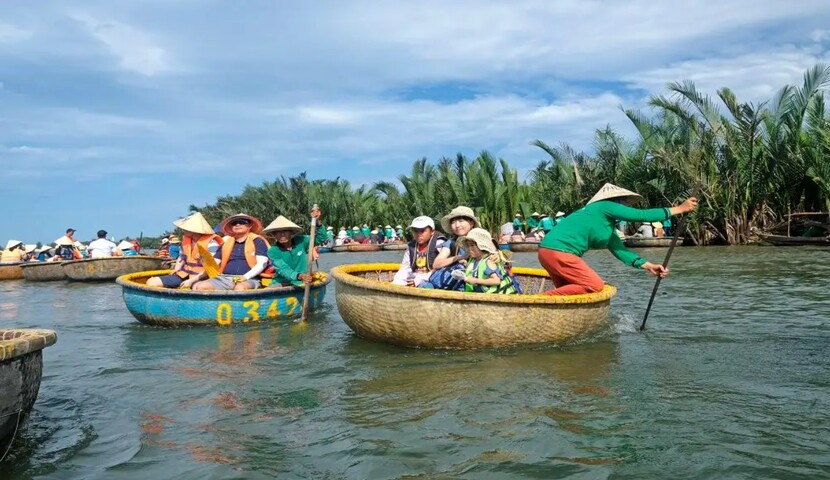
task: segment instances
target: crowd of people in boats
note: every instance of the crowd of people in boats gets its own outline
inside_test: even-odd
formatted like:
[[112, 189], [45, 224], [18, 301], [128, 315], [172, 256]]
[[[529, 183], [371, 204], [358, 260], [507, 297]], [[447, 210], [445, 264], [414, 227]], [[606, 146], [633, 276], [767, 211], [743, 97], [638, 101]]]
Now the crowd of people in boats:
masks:
[[27, 244], [18, 240], [8, 240], [5, 247], [0, 255], [0, 263], [63, 261], [79, 260], [88, 258], [119, 257], [137, 256], [141, 250], [141, 246], [137, 240], [126, 239], [117, 244], [113, 240], [107, 239], [108, 232], [100, 229], [97, 233], [97, 238], [87, 244], [82, 243], [74, 238], [76, 230], [72, 228], [68, 228], [63, 236], [54, 241], [52, 245]]
[[[696, 208], [697, 200], [691, 197], [681, 204], [664, 208], [640, 209], [631, 206], [640, 196], [634, 192], [606, 183], [584, 207], [568, 215], [558, 211], [553, 218], [536, 212], [525, 222], [518, 213], [511, 224], [502, 225], [498, 239], [494, 239], [469, 206], [458, 206], [441, 218], [439, 230], [430, 216], [417, 216], [406, 229], [410, 238], [392, 283], [403, 286], [495, 294], [521, 294], [523, 289], [512, 273], [510, 253], [499, 249], [499, 243], [506, 240], [506, 229], [510, 229], [510, 239], [522, 235], [525, 242], [530, 237], [539, 242], [538, 259], [555, 284], [547, 295], [571, 295], [597, 292], [603, 289], [604, 281], [580, 258], [590, 249], [607, 249], [623, 263], [661, 277], [668, 274], [666, 267], [649, 262], [625, 247], [620, 234], [627, 221], [642, 223], [641, 234], [664, 235], [671, 231], [671, 217], [690, 212]], [[246, 290], [264, 287], [301, 286], [314, 280], [307, 270], [308, 253], [316, 260], [318, 251], [310, 247], [354, 243], [377, 243], [400, 242], [408, 238], [402, 226], [341, 228], [335, 237], [332, 227], [323, 225], [321, 209], [316, 204], [311, 212], [316, 232], [313, 239], [298, 225], [281, 215], [264, 228], [260, 219], [241, 213], [224, 218], [215, 230], [198, 211], [173, 223], [183, 234], [163, 239], [158, 255], [175, 261], [171, 274], [148, 278], [146, 285], [163, 288], [189, 288], [197, 291], [220, 290]], [[83, 249], [90, 258], [135, 254], [141, 247], [134, 242], [115, 243], [106, 239], [107, 231], [100, 230], [97, 238]], [[72, 236], [74, 229], [68, 229], [66, 235], [57, 240], [53, 259], [68, 260], [84, 258], [79, 244]], [[10, 241], [3, 253], [3, 261], [20, 261], [33, 255], [44, 262], [43, 249], [31, 249], [20, 242]]]

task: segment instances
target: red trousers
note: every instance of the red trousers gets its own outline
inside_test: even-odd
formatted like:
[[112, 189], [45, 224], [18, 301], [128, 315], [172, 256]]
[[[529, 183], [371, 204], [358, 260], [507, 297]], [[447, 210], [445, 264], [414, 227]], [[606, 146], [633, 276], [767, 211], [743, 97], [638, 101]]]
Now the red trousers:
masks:
[[583, 259], [575, 255], [546, 248], [538, 248], [538, 258], [542, 266], [549, 274], [556, 288], [542, 293], [546, 295], [573, 295], [597, 292], [604, 288], [604, 281], [587, 264]]

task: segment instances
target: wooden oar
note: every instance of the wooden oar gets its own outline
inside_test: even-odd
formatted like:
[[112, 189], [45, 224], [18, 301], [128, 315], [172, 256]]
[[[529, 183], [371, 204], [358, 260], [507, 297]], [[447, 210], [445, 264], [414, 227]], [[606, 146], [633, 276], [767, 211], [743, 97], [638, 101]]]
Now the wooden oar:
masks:
[[[678, 227], [672, 240], [665, 258], [663, 264], [662, 264], [664, 268], [668, 266], [671, 256], [679, 238], [685, 233], [685, 226], [687, 214], [680, 218], [678, 225]], [[642, 323], [639, 330], [644, 331], [646, 323], [648, 317], [662, 278], [658, 276], [655, 283]]]
[[[307, 263], [307, 274], [312, 275], [313, 257], [313, 253], [315, 244], [316, 224], [316, 217], [311, 216], [311, 223], [310, 234]], [[309, 310], [308, 306], [309, 302], [311, 281], [304, 284], [304, 292], [302, 308], [301, 322], [305, 322], [308, 318]]]
[[220, 270], [218, 265], [215, 259], [205, 247], [197, 244], [197, 248], [199, 253], [201, 262], [206, 274], [207, 274], [208, 278], [213, 279], [217, 277]]

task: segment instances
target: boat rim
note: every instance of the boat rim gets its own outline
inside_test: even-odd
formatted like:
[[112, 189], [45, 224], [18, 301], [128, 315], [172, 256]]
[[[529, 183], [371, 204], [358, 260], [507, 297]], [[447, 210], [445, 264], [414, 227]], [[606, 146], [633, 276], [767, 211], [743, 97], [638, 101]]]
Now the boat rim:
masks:
[[[597, 303], [610, 300], [616, 293], [617, 289], [612, 285], [606, 283], [602, 291], [582, 295], [554, 296], [535, 294], [507, 295], [477, 295], [474, 299], [470, 298], [471, 293], [434, 289], [427, 289], [405, 286], [363, 278], [353, 274], [356, 273], [386, 271], [395, 271], [401, 266], [396, 263], [370, 263], [368, 264], [350, 264], [342, 265], [332, 268], [331, 275], [339, 282], [352, 286], [371, 290], [419, 298], [471, 301], [486, 303], [502, 303], [520, 305], [572, 305]], [[549, 277], [548, 273], [542, 269], [523, 267], [513, 267], [514, 274], [538, 277]]]
[[88, 258], [64, 261], [59, 263], [64, 265], [69, 264], [77, 264], [85, 262], [98, 261], [125, 260], [123, 259], [161, 259], [161, 257], [149, 255], [137, 255], [133, 256], [116, 256], [106, 257]]
[[[289, 286], [269, 288], [263, 288], [238, 291], [198, 291], [174, 289], [163, 287], [152, 287], [135, 281], [134, 279], [172, 274], [173, 269], [136, 272], [117, 277], [115, 281], [124, 288], [173, 297], [194, 297], [205, 298], [214, 297], [227, 298], [242, 297], [246, 298], [267, 297], [299, 291], [303, 291], [304, 287]], [[311, 290], [323, 288], [331, 281], [331, 277], [327, 274], [319, 272], [326, 276], [322, 280], [316, 281], [310, 285]]]

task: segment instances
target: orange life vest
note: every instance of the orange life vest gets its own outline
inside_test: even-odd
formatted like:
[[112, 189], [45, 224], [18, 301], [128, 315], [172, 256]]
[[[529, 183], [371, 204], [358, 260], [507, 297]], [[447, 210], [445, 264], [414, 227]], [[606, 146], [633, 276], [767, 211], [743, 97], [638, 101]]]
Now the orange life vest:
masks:
[[204, 272], [204, 268], [201, 262], [201, 258], [196, 245], [199, 245], [206, 249], [212, 240], [224, 247], [224, 242], [223, 238], [215, 234], [206, 234], [201, 236], [194, 242], [191, 237], [185, 236], [182, 241], [182, 245], [181, 256], [184, 256], [184, 263], [181, 269], [175, 273], [180, 276], [198, 275]]
[[[267, 249], [271, 247], [267, 240], [259, 235], [250, 232], [245, 240], [244, 251], [246, 262], [251, 269], [256, 265], [256, 249], [254, 240], [258, 238], [262, 239], [265, 243]], [[236, 242], [233, 237], [225, 236], [222, 248], [222, 258], [219, 266], [220, 272], [224, 272], [232, 251]], [[275, 269], [272, 265], [268, 265], [258, 276], [264, 278], [273, 278], [275, 273]]]

